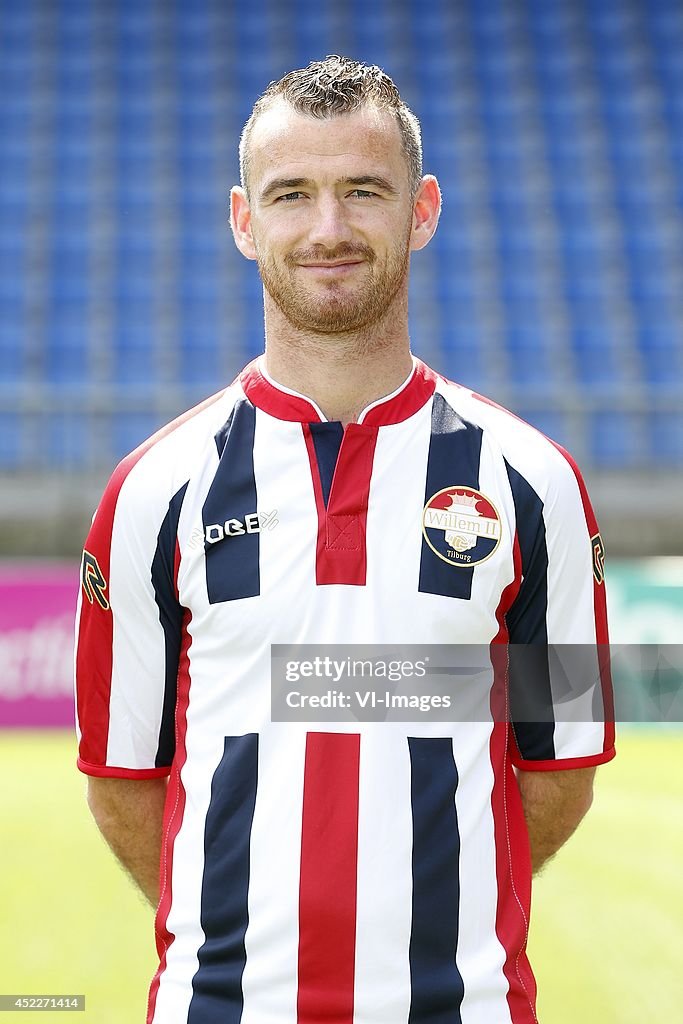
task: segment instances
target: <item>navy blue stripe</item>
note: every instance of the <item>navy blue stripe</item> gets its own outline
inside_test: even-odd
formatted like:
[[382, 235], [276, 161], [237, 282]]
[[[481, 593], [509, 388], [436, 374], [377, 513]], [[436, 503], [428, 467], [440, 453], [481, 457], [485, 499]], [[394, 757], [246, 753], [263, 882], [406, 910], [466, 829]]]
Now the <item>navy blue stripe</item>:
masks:
[[[448, 487], [463, 486], [478, 489], [482, 431], [479, 427], [462, 419], [439, 393], [435, 393], [433, 400], [431, 430], [425, 492], [425, 505], [438, 492]], [[455, 566], [447, 563], [433, 552], [423, 537], [420, 566], [419, 592], [470, 600], [474, 567]]]
[[324, 503], [327, 508], [330, 490], [339, 453], [344, 434], [344, 429], [340, 421], [333, 421], [329, 422], [312, 422], [309, 426], [314, 445], [321, 482]]
[[413, 824], [413, 850], [412, 861], [413, 883], [412, 923], [409, 953], [411, 984], [411, 1000], [409, 1024], [460, 1024], [464, 984], [456, 962], [459, 925], [460, 895], [459, 874], [460, 838], [455, 802], [458, 779], [451, 738], [422, 738], [408, 737], [411, 763], [411, 793]]
[[506, 462], [506, 468], [514, 503], [517, 536], [521, 555], [522, 582], [516, 599], [506, 616], [510, 647], [509, 672], [510, 712], [516, 740], [521, 756], [528, 760], [551, 760], [555, 757], [553, 707], [547, 646], [548, 558], [542, 500], [524, 477]]
[[175, 581], [175, 556], [179, 518], [188, 483], [186, 483], [172, 498], [158, 535], [155, 553], [151, 567], [151, 578], [165, 641], [165, 678], [164, 697], [155, 767], [165, 767], [171, 765], [175, 751], [175, 710], [177, 694], [177, 680], [182, 631], [183, 609], [177, 600]]
[[[244, 526], [245, 517], [257, 512], [257, 496], [253, 452], [255, 431], [256, 411], [250, 403], [243, 401], [236, 404], [227, 423], [215, 437], [220, 457], [219, 465], [202, 510], [204, 528], [212, 527], [211, 536], [220, 538], [213, 543], [205, 542], [205, 556], [208, 599], [211, 604], [257, 596], [260, 592], [260, 577], [259, 564], [260, 548], [258, 532], [247, 532]], [[231, 530], [240, 532], [220, 537], [220, 532], [229, 520], [234, 520]]]
[[242, 978], [246, 962], [245, 935], [248, 923], [248, 892], [250, 868], [250, 842], [257, 787], [258, 763], [258, 734], [225, 737], [223, 757], [213, 776], [210, 801], [205, 826], [204, 853], [205, 858], [201, 898], [201, 924], [206, 938], [198, 953], [199, 965], [193, 979], [193, 994], [188, 1011], [187, 1024], [239, 1024], [243, 1008]]

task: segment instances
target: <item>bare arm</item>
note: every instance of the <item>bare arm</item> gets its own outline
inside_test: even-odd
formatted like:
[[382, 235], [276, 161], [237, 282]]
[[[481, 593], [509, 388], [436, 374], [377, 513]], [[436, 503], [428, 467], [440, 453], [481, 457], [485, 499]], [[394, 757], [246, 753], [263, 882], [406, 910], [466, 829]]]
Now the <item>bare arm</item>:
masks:
[[591, 806], [593, 794], [594, 767], [580, 769], [552, 771], [519, 771], [518, 779], [530, 840], [533, 872], [537, 873], [547, 860], [554, 855], [573, 833]]
[[159, 874], [163, 811], [167, 785], [166, 778], [137, 781], [126, 779], [89, 777], [88, 782], [88, 805], [103, 836], [120, 862], [140, 888], [155, 909], [159, 899]]

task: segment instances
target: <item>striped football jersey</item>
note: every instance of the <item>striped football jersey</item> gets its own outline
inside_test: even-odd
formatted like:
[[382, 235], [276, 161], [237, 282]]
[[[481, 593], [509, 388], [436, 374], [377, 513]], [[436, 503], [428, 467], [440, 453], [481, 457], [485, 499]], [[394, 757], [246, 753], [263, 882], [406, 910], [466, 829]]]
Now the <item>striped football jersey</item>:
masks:
[[602, 677], [603, 714], [578, 724], [553, 713], [545, 723], [490, 721], [274, 721], [271, 711], [271, 644], [593, 645], [607, 643], [602, 545], [581, 474], [565, 451], [508, 412], [416, 362], [408, 381], [349, 425], [328, 422], [313, 402], [274, 383], [256, 361], [229, 387], [159, 432], [118, 465], [95, 515], [83, 556], [76, 657], [79, 768], [92, 776], [145, 779], [169, 775], [156, 928], [159, 967], [150, 989], [148, 1024], [530, 1024], [535, 1020], [535, 982], [526, 954], [531, 888], [530, 850], [515, 771], [589, 767], [608, 761], [614, 754], [608, 671]]

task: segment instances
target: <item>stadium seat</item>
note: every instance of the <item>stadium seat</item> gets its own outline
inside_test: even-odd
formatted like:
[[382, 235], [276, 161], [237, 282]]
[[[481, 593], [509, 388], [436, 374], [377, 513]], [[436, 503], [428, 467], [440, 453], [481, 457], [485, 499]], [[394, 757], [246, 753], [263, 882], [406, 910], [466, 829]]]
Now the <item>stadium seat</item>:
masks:
[[590, 440], [592, 460], [597, 467], [602, 468], [612, 466], [633, 467], [646, 456], [643, 447], [641, 417], [625, 413], [599, 412], [589, 417], [590, 431]]
[[680, 411], [664, 413], [654, 409], [650, 415], [650, 429], [651, 461], [658, 466], [664, 466], [683, 463], [683, 415]]
[[6, 390], [13, 391], [16, 386], [22, 382], [26, 374], [25, 357], [25, 344], [24, 333], [19, 315], [13, 317], [7, 316], [4, 321], [0, 323], [0, 390]]
[[86, 414], [80, 412], [70, 412], [46, 417], [44, 436], [45, 440], [43, 451], [45, 466], [58, 465], [68, 469], [76, 468], [85, 464], [89, 461], [90, 436]]
[[24, 462], [23, 451], [23, 443], [24, 427], [23, 418], [16, 414], [0, 412], [0, 469], [11, 470], [20, 468]]
[[642, 327], [639, 334], [643, 379], [653, 387], [655, 399], [657, 391], [667, 392], [679, 389], [683, 374], [683, 337], [673, 324], [666, 323], [652, 323]]

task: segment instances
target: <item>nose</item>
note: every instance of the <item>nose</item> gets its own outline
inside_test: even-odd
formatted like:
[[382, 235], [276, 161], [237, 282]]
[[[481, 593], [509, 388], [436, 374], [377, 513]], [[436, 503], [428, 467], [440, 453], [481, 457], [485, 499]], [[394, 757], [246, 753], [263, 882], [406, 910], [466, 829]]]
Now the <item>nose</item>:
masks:
[[313, 212], [313, 220], [309, 233], [309, 242], [332, 249], [340, 243], [349, 241], [352, 237], [351, 229], [345, 214], [343, 203], [335, 196], [320, 196]]

